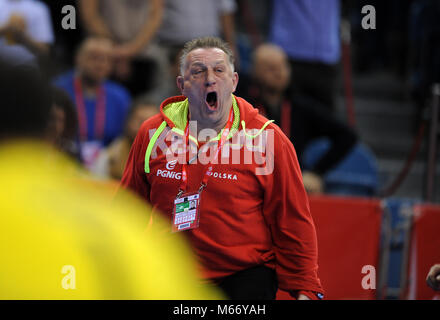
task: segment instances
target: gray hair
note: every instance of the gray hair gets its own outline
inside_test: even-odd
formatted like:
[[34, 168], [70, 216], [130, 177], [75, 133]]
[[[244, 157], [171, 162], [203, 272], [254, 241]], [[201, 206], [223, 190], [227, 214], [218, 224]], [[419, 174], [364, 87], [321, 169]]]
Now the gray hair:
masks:
[[184, 46], [181, 53], [179, 61], [180, 61], [180, 69], [181, 75], [183, 75], [185, 66], [186, 59], [188, 54], [192, 51], [199, 48], [216, 48], [220, 49], [225, 52], [228, 57], [229, 63], [231, 67], [232, 71], [234, 71], [234, 64], [235, 60], [233, 52], [230, 47], [228, 43], [217, 37], [201, 37], [203, 38], [198, 38], [188, 41]]

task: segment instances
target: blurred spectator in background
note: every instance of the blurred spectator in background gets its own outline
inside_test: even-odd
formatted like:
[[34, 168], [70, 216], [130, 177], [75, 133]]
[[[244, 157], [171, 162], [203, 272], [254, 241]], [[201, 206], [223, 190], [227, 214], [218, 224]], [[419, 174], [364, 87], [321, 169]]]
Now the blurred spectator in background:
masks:
[[73, 102], [67, 93], [61, 89], [53, 86], [51, 89], [52, 106], [48, 131], [48, 136], [49, 142], [61, 151], [69, 155], [75, 159], [80, 160], [80, 152], [78, 138], [78, 123], [76, 111]]
[[[132, 195], [120, 190], [118, 199], [113, 199], [106, 184], [93, 182], [74, 164], [66, 157], [44, 142], [51, 109], [50, 93], [48, 86], [35, 67], [0, 60], [0, 94], [2, 98], [0, 112], [0, 223], [0, 299], [38, 300], [60, 299], [220, 299], [224, 296], [213, 288], [198, 281], [194, 257], [183, 239], [158, 232], [155, 226], [148, 227], [151, 209]], [[162, 221], [157, 216], [154, 225], [162, 225]]]
[[49, 10], [45, 4], [39, 1], [29, 0], [0, 0], [0, 41], [9, 45], [19, 45], [24, 47], [38, 57], [43, 57], [49, 54], [50, 48], [54, 41], [54, 37]]
[[158, 68], [156, 60], [160, 58], [156, 47], [152, 42], [154, 36], [162, 21], [163, 0], [79, 0], [81, 16], [87, 32], [92, 35], [111, 38], [116, 44], [112, 52], [115, 57], [115, 79], [127, 87], [133, 96], [137, 96], [152, 90], [157, 86]]
[[290, 89], [292, 93], [297, 93], [307, 97], [311, 97], [319, 101], [322, 106], [334, 111], [339, 83], [339, 63], [341, 54], [340, 31], [340, 0], [274, 0], [272, 9], [271, 26], [269, 41], [280, 46], [287, 53], [292, 70]]
[[123, 125], [131, 100], [130, 96], [126, 89], [117, 84], [107, 80], [112, 70], [112, 55], [113, 45], [110, 39], [96, 37], [89, 37], [82, 43], [77, 53], [75, 69], [55, 79], [55, 85], [65, 90], [75, 103], [78, 116], [79, 130], [79, 137], [81, 144], [81, 154], [84, 164], [89, 168], [95, 160], [101, 148], [110, 144], [123, 130]]
[[291, 95], [287, 94], [290, 78], [290, 67], [287, 56], [281, 48], [272, 44], [263, 44], [256, 49], [254, 53], [251, 80], [240, 79], [243, 84], [239, 89], [238, 93], [259, 109], [261, 113], [270, 119], [274, 120], [291, 140], [295, 148], [300, 164], [303, 152], [310, 141], [319, 137], [326, 137], [331, 140], [332, 146], [316, 164], [308, 171], [303, 171], [303, 181], [307, 192], [318, 193], [323, 191], [322, 176], [340, 162], [357, 142], [356, 134], [348, 127], [335, 118], [327, 108], [320, 107], [321, 103], [311, 97], [295, 94]]
[[161, 60], [161, 79], [166, 78], [162, 83], [162, 88], [160, 89], [163, 94], [159, 97], [161, 101], [175, 94], [177, 89], [175, 80], [178, 73], [172, 72], [178, 69], [178, 55], [186, 42], [198, 37], [211, 36], [222, 37], [231, 47], [236, 58], [236, 63], [239, 59], [235, 36], [235, 27], [234, 14], [236, 10], [236, 5], [235, 0], [164, 0], [164, 12], [163, 21], [158, 31], [157, 40], [164, 57], [168, 57], [168, 60]]
[[104, 178], [111, 178], [119, 181], [122, 177], [122, 176], [130, 150], [132, 144], [142, 123], [149, 118], [159, 112], [158, 106], [152, 102], [141, 98], [134, 101], [129, 111], [125, 125], [124, 133], [110, 144], [107, 148], [102, 150], [95, 164], [92, 169], [92, 172], [98, 176]]

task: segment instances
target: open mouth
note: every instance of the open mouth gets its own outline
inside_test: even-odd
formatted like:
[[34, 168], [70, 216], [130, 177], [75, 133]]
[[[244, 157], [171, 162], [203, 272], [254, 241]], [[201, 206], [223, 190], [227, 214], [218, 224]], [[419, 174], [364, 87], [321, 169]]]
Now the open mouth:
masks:
[[216, 110], [218, 106], [217, 99], [217, 93], [215, 92], [210, 92], [207, 94], [206, 101], [207, 105], [210, 110]]

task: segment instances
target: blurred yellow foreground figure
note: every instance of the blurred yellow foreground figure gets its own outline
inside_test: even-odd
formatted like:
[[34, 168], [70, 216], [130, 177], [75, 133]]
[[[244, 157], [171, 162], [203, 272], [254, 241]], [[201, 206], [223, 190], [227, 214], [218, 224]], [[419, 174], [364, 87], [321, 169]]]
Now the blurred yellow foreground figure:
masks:
[[123, 194], [116, 200], [112, 200], [111, 188], [87, 180], [78, 174], [79, 170], [66, 158], [51, 148], [41, 143], [20, 143], [0, 145], [0, 299], [218, 299], [223, 298], [213, 289], [202, 285], [196, 277], [192, 254], [179, 236], [156, 232], [152, 227], [147, 229], [149, 218], [149, 208], [129, 194]]
[[222, 299], [220, 293], [212, 287], [200, 283], [197, 274], [197, 268], [193, 255], [180, 235], [160, 232], [153, 228], [162, 228], [161, 221], [154, 221], [154, 227], [149, 227], [151, 211], [142, 201], [122, 191], [117, 198], [113, 199], [114, 186], [92, 180], [66, 157], [44, 142], [49, 119], [51, 104], [46, 85], [37, 68], [17, 60], [3, 61], [0, 54], [0, 160], [0, 299]]

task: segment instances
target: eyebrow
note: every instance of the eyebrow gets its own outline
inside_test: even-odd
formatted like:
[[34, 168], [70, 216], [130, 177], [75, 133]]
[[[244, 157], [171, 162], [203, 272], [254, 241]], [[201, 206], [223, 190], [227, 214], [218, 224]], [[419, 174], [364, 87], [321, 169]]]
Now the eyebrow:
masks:
[[191, 63], [190, 67], [192, 68], [193, 67], [205, 67], [205, 64], [204, 64], [200, 62], [193, 62], [195, 63]]

